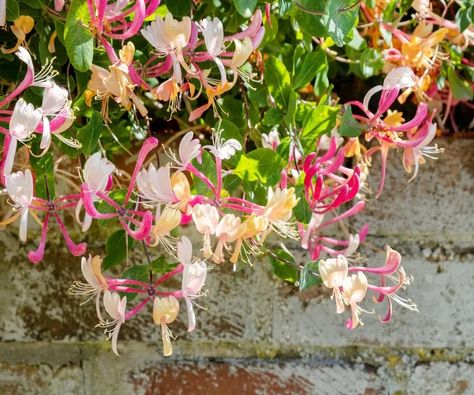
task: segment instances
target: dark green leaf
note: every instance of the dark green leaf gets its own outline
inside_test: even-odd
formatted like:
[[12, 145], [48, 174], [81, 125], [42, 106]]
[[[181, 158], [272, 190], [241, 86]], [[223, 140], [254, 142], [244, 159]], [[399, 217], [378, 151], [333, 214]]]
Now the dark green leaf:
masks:
[[344, 114], [342, 118], [341, 123], [338, 129], [338, 133], [342, 136], [347, 137], [358, 137], [362, 133], [365, 128], [364, 125], [360, 124], [353, 116], [352, 111], [350, 105], [345, 108]]
[[293, 86], [296, 89], [304, 86], [311, 82], [318, 74], [326, 74], [326, 80], [327, 76], [328, 67], [326, 55], [323, 50], [319, 50], [314, 52], [308, 53], [304, 58], [303, 64], [296, 75]]
[[268, 256], [274, 273], [276, 277], [288, 282], [293, 283], [298, 282], [299, 272], [296, 266], [295, 260], [292, 254], [288, 250], [284, 249], [279, 249], [275, 250], [272, 250], [272, 254]]
[[382, 68], [384, 64], [384, 60], [381, 52], [375, 49], [371, 48], [366, 48], [363, 52], [360, 58], [360, 70], [363, 76], [366, 78], [370, 77], [378, 73]]
[[276, 108], [271, 108], [267, 111], [266, 111], [262, 120], [263, 125], [268, 126], [275, 126], [280, 124], [283, 118], [283, 114], [282, 111]]
[[285, 66], [282, 61], [274, 57], [270, 57], [265, 64], [265, 79], [269, 92], [273, 97], [278, 105], [284, 108], [287, 106], [289, 96], [292, 90], [290, 76]]
[[[252, 15], [257, 3], [257, 0], [233, 0], [234, 5], [237, 10], [241, 16], [242, 15], [245, 18], [250, 18]], [[172, 0], [175, 1], [177, 0]]]
[[308, 203], [304, 193], [304, 187], [301, 185], [296, 185], [296, 195], [299, 200], [297, 204], [293, 209], [293, 213], [297, 221], [304, 224], [308, 224], [310, 220], [312, 215], [312, 211]]
[[448, 76], [448, 82], [454, 97], [459, 100], [472, 100], [473, 95], [473, 91], [472, 87], [470, 83], [460, 78], [456, 73], [453, 68], [448, 68], [447, 72]]
[[35, 196], [48, 200], [55, 198], [55, 187], [54, 164], [54, 157], [51, 151], [46, 153], [46, 154], [40, 157], [30, 156], [30, 162], [35, 173], [36, 178], [35, 189]]
[[20, 15], [20, 9], [19, 11], [18, 1], [14, 0], [6, 0], [6, 20], [9, 21], [13, 21], [17, 19]]
[[123, 262], [127, 257], [127, 247], [132, 249], [134, 242], [133, 238], [129, 237], [123, 229], [120, 229], [111, 234], [106, 243], [106, 255], [103, 261], [103, 269], [107, 270]]
[[311, 287], [322, 283], [321, 278], [319, 274], [319, 260], [317, 261], [311, 261], [305, 264], [303, 268], [300, 273], [299, 282], [299, 286], [300, 292]]
[[189, 16], [191, 11], [192, 4], [192, 0], [167, 0], [166, 5], [169, 11], [174, 17], [178, 17]]

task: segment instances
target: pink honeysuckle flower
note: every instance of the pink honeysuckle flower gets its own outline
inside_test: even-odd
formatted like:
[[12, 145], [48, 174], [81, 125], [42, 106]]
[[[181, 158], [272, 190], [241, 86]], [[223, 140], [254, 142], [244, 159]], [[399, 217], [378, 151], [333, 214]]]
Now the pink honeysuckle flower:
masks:
[[[89, 186], [92, 201], [97, 201], [101, 198], [97, 195], [98, 192], [105, 193], [112, 180], [111, 176], [115, 169], [115, 166], [105, 158], [102, 158], [101, 152], [97, 152], [90, 156], [86, 162], [82, 174], [83, 178], [83, 182]], [[89, 229], [92, 222], [92, 218], [86, 211], [83, 222], [79, 218], [79, 216], [83, 203], [81, 198], [76, 208], [76, 217], [81, 224], [83, 233]]]
[[[99, 37], [104, 44], [105, 40], [103, 35], [116, 40], [125, 40], [131, 38], [137, 34], [140, 30], [146, 17], [152, 14], [159, 5], [159, 1], [155, 0], [137, 0], [133, 1], [119, 0], [109, 3], [109, 0], [87, 0], [87, 3], [91, 17], [91, 24]], [[133, 13], [133, 17], [129, 23], [127, 18]]]
[[[159, 144], [157, 138], [149, 137], [143, 144], [139, 153], [133, 174], [123, 202], [119, 204], [109, 197], [106, 193], [95, 191], [86, 183], [83, 183], [81, 187], [81, 197], [87, 214], [93, 218], [104, 219], [118, 218], [121, 225], [130, 236], [138, 240], [145, 240], [149, 235], [152, 229], [153, 217], [151, 211], [145, 211], [135, 210], [127, 208], [129, 202], [135, 186], [138, 175], [147, 155]], [[100, 213], [96, 208], [94, 204], [94, 197], [95, 195], [110, 205], [115, 211], [115, 213]], [[134, 231], [130, 226], [132, 223], [136, 228]], [[140, 216], [141, 220], [136, 219]]]
[[11, 174], [6, 177], [6, 186], [10, 199], [13, 201], [15, 209], [19, 210], [19, 215], [21, 216], [19, 233], [21, 241], [27, 241], [28, 217], [28, 211], [33, 199], [33, 178], [29, 169], [27, 169], [23, 172], [19, 172]]
[[54, 0], [54, 10], [57, 12], [61, 12], [63, 10], [66, 0]]
[[137, 177], [137, 187], [140, 193], [140, 196], [144, 199], [147, 204], [154, 205], [166, 204], [171, 203], [175, 203], [179, 201], [174, 191], [171, 183], [170, 166], [167, 165], [157, 168], [151, 163], [147, 169], [142, 169]]
[[19, 99], [15, 105], [10, 120], [8, 133], [5, 137], [2, 165], [2, 172], [1, 176], [3, 181], [5, 176], [9, 175], [13, 168], [14, 160], [18, 141], [25, 142], [31, 138], [42, 117], [42, 109], [35, 109], [33, 105], [26, 102], [22, 99]]
[[160, 325], [163, 345], [163, 355], [168, 356], [172, 355], [172, 349], [171, 340], [172, 335], [167, 325], [171, 323], [176, 320], [179, 310], [179, 302], [174, 296], [170, 296], [161, 298], [157, 297], [154, 299], [153, 314], [153, 319], [156, 325]]
[[192, 260], [192, 246], [191, 242], [187, 237], [183, 236], [177, 245], [178, 253], [178, 257], [184, 268], [182, 274], [182, 294], [186, 304], [188, 316], [188, 333], [194, 330], [196, 325], [196, 321], [192, 301], [193, 300], [200, 296], [202, 287], [204, 286], [207, 274], [207, 266], [202, 260]]
[[224, 255], [224, 248], [227, 252], [230, 250], [227, 244], [235, 241], [239, 236], [241, 232], [240, 228], [241, 222], [241, 218], [237, 217], [233, 214], [225, 214], [221, 219], [217, 225], [215, 234], [218, 240], [214, 253], [212, 257], [213, 261], [218, 264], [225, 262]]
[[81, 270], [86, 283], [75, 281], [67, 292], [73, 295], [77, 295], [86, 296], [88, 299], [81, 303], [82, 304], [86, 303], [93, 298], [96, 297], [96, 309], [97, 315], [100, 321], [104, 321], [100, 309], [100, 301], [102, 292], [107, 290], [109, 287], [106, 278], [103, 276], [101, 267], [102, 265], [102, 258], [99, 256], [94, 256], [94, 258], [90, 254], [88, 258], [82, 257], [81, 262]]
[[[382, 302], [387, 296], [387, 313], [385, 317], [380, 320], [384, 323], [390, 321], [392, 313], [392, 301], [394, 301], [406, 308], [413, 311], [418, 311], [415, 303], [408, 299], [404, 299], [397, 294], [398, 291], [403, 288], [411, 282], [411, 278], [407, 278], [405, 271], [401, 265], [401, 255], [396, 251], [387, 246], [386, 249], [387, 253], [384, 266], [373, 268], [374, 267], [353, 266], [349, 268], [349, 273], [363, 273], [378, 275], [380, 279], [380, 285], [374, 285], [368, 284], [368, 289], [374, 292], [377, 296], [374, 300], [378, 303]], [[393, 283], [393, 285], [387, 285], [387, 280]]]
[[192, 217], [197, 230], [204, 235], [203, 242], [203, 256], [207, 258], [212, 256], [211, 242], [210, 237], [212, 235], [216, 232], [217, 226], [219, 222], [219, 214], [216, 207], [212, 206], [209, 204], [198, 204], [193, 207], [192, 212]]
[[105, 333], [112, 342], [112, 349], [115, 354], [119, 356], [117, 348], [118, 337], [121, 326], [125, 323], [126, 317], [126, 309], [127, 299], [124, 295], [121, 299], [118, 293], [107, 290], [104, 293], [103, 301], [105, 309], [113, 321], [104, 321], [100, 322], [99, 326], [106, 329]]
[[338, 315], [344, 312], [344, 301], [342, 296], [341, 289], [348, 275], [348, 264], [346, 258], [342, 255], [340, 255], [336, 258], [321, 260], [319, 263], [319, 272], [324, 285], [328, 288], [333, 289], [333, 293], [331, 299], [335, 298]]

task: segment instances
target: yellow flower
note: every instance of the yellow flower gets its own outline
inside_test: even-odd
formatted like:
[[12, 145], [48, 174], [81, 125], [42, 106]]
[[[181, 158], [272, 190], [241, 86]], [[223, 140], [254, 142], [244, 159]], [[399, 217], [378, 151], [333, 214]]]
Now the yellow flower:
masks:
[[10, 27], [13, 33], [17, 38], [17, 42], [14, 47], [9, 49], [1, 48], [2, 53], [7, 54], [15, 52], [21, 44], [25, 43], [26, 35], [31, 32], [34, 26], [34, 20], [32, 17], [25, 15], [20, 15], [14, 22], [13, 26]]

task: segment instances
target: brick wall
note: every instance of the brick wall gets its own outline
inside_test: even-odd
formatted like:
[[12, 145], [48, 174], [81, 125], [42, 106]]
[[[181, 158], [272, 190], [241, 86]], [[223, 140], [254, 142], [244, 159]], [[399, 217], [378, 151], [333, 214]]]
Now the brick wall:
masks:
[[[436, 164], [432, 161], [422, 168], [417, 179], [408, 184], [397, 154], [393, 152], [386, 187], [380, 200], [369, 203], [364, 219], [371, 227], [369, 243], [364, 251], [372, 262], [384, 259], [380, 250], [387, 243], [402, 253], [406, 270], [414, 275], [415, 281], [405, 294], [417, 302], [420, 312], [414, 314], [395, 305], [394, 320], [388, 325], [379, 325], [375, 316], [365, 316], [365, 326], [351, 332], [344, 329], [344, 317], [335, 315], [335, 304], [328, 299], [328, 292], [320, 288], [300, 293], [290, 286], [273, 279], [267, 264], [260, 263], [235, 273], [227, 266], [209, 272], [207, 284], [210, 293], [199, 301], [207, 309], [197, 311], [198, 327], [194, 333], [186, 334], [185, 317], [171, 328], [178, 339], [174, 344], [174, 356], [167, 359], [162, 358], [159, 328], [153, 325], [150, 310], [125, 325], [121, 331], [119, 345], [121, 357], [116, 357], [97, 329], [94, 305], [79, 306], [80, 299], [66, 295], [67, 288], [80, 274], [79, 260], [68, 255], [59, 242], [50, 243], [46, 260], [34, 268], [25, 259], [26, 246], [19, 245], [13, 228], [0, 232], [0, 248], [4, 256], [0, 264], [0, 394], [320, 394], [474, 394], [474, 140], [440, 140], [447, 151]], [[91, 247], [98, 252], [101, 246], [94, 241]]]

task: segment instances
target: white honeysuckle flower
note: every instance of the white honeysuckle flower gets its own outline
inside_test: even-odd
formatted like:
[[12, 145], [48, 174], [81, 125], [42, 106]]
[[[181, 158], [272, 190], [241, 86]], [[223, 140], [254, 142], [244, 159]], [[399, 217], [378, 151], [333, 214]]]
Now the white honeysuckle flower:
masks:
[[198, 204], [193, 207], [192, 212], [192, 217], [195, 224], [196, 228], [200, 233], [204, 235], [203, 249], [202, 249], [204, 257], [209, 258], [212, 254], [210, 236], [215, 233], [217, 226], [219, 222], [219, 214], [216, 207], [212, 206], [208, 204]]
[[191, 131], [184, 135], [180, 142], [178, 150], [179, 160], [174, 159], [180, 167], [184, 168], [194, 159], [199, 156], [201, 147], [199, 140], [194, 138], [194, 133]]
[[33, 199], [33, 178], [29, 169], [27, 169], [23, 172], [18, 172], [8, 175], [5, 180], [7, 191], [10, 197], [14, 203], [16, 208], [20, 210], [21, 216], [19, 233], [21, 241], [26, 241], [27, 237], [28, 221], [28, 211]]
[[214, 57], [218, 56], [223, 50], [224, 36], [224, 30], [222, 22], [216, 17], [212, 18], [207, 18], [200, 21], [200, 26], [204, 39], [207, 50], [210, 55]]
[[104, 306], [107, 312], [113, 320], [112, 322], [102, 322], [100, 326], [107, 328], [114, 326], [113, 329], [106, 330], [109, 340], [111, 337], [112, 343], [112, 349], [115, 354], [118, 355], [117, 344], [118, 336], [121, 326], [121, 325], [125, 323], [125, 314], [127, 301], [127, 297], [120, 298], [119, 294], [115, 292], [111, 293], [110, 291], [106, 290], [104, 294], [103, 300]]
[[271, 130], [268, 134], [262, 133], [261, 136], [262, 147], [264, 148], [268, 148], [276, 151], [276, 147], [280, 144], [280, 140], [278, 131], [276, 130]]
[[246, 37], [243, 41], [236, 39], [234, 39], [235, 48], [233, 56], [231, 62], [231, 68], [235, 71], [239, 68], [245, 63], [253, 51], [254, 50], [252, 42], [250, 38]]
[[99, 255], [92, 257], [90, 254], [88, 258], [82, 257], [81, 262], [81, 271], [87, 283], [76, 281], [74, 282], [68, 292], [74, 295], [79, 295], [88, 297], [88, 299], [81, 304], [88, 302], [92, 298], [96, 295], [96, 309], [97, 315], [100, 321], [104, 321], [100, 309], [100, 298], [102, 291], [107, 290], [108, 286], [107, 279], [103, 276], [101, 267], [102, 265], [102, 259]]
[[[43, 114], [43, 128], [42, 137], [40, 145], [40, 148], [46, 150], [49, 148], [51, 141], [51, 132], [49, 118], [47, 117], [54, 117], [60, 114], [65, 118], [72, 118], [72, 112], [70, 108], [70, 104], [68, 91], [52, 81], [51, 86], [45, 88], [43, 96], [42, 107], [41, 107]], [[57, 133], [66, 130], [63, 128], [65, 130], [55, 130]], [[67, 128], [71, 125], [66, 121]]]
[[240, 235], [241, 231], [240, 224], [241, 226], [241, 218], [237, 217], [233, 214], [225, 214], [221, 219], [217, 225], [215, 234], [218, 240], [213, 256], [213, 261], [216, 263], [220, 263], [224, 262], [224, 255], [223, 253], [224, 247], [227, 251], [228, 249], [227, 243], [235, 241]]
[[177, 246], [178, 252], [178, 258], [184, 267], [182, 277], [182, 293], [186, 304], [188, 316], [188, 333], [194, 330], [196, 325], [196, 321], [193, 307], [192, 300], [200, 296], [201, 290], [205, 282], [207, 274], [207, 265], [201, 260], [192, 261], [192, 245], [190, 240], [185, 236], [183, 236]]
[[364, 325], [360, 320], [359, 315], [362, 310], [357, 304], [361, 302], [365, 297], [367, 292], [368, 286], [368, 282], [367, 278], [363, 272], [360, 271], [354, 274], [345, 278], [342, 286], [343, 288], [343, 298], [345, 303], [351, 307], [351, 314], [352, 314], [350, 322], [348, 326], [351, 330], [357, 327], [359, 324]]
[[366, 94], [363, 100], [363, 104], [366, 109], [369, 109], [369, 105], [370, 101], [374, 94], [383, 90], [389, 90], [398, 87], [399, 89], [403, 89], [410, 88], [416, 85], [417, 81], [417, 78], [412, 69], [408, 67], [399, 67], [391, 70], [387, 75], [384, 80], [383, 85], [377, 85], [371, 88]]
[[160, 207], [156, 207], [155, 224], [152, 229], [151, 234], [154, 238], [149, 245], [155, 246], [160, 243], [163, 247], [170, 255], [175, 256], [176, 250], [174, 238], [170, 234], [171, 231], [181, 224], [181, 212], [176, 208], [166, 206], [162, 213]]
[[151, 163], [147, 169], [142, 169], [137, 177], [137, 186], [142, 196], [146, 199], [147, 203], [155, 204], [168, 203], [173, 203], [177, 198], [173, 190], [171, 183], [170, 166], [168, 165], [157, 168]]
[[[96, 152], [87, 159], [82, 174], [84, 183], [88, 185], [89, 191], [92, 195], [91, 197], [93, 201], [100, 200], [96, 193], [101, 192], [105, 192], [111, 175], [115, 169], [115, 166], [105, 158], [103, 158], [100, 152]], [[76, 208], [76, 217], [78, 221], [82, 226], [82, 231], [85, 232], [90, 228], [92, 222], [92, 218], [89, 214], [85, 213], [83, 222], [78, 218], [82, 207], [82, 200], [80, 200]]]
[[221, 131], [216, 131], [212, 134], [212, 138], [213, 144], [211, 145], [207, 145], [203, 147], [207, 149], [217, 158], [221, 160], [225, 160], [230, 159], [234, 155], [236, 151], [240, 151], [242, 148], [240, 142], [235, 139], [231, 139], [225, 140], [221, 137]]
[[171, 339], [170, 341], [172, 335], [167, 325], [175, 321], [179, 311], [179, 303], [177, 299], [173, 296], [164, 297], [163, 298], [157, 297], [154, 299], [153, 314], [153, 319], [156, 325], [160, 325], [161, 327], [163, 346], [163, 355], [168, 356], [172, 355], [172, 350]]
[[319, 266], [319, 272], [324, 285], [328, 288], [333, 289], [333, 293], [331, 297], [336, 300], [337, 314], [344, 312], [344, 303], [340, 289], [344, 282], [348, 276], [348, 266], [347, 259], [342, 255], [338, 255], [338, 258], [332, 258], [320, 261]]
[[336, 137], [336, 145], [337, 147], [341, 146], [344, 142], [344, 138], [339, 135], [336, 128], [335, 128], [331, 131], [330, 135], [325, 134], [321, 136], [318, 145], [318, 149], [325, 150], [327, 151], [330, 147], [332, 137]]
[[36, 109], [32, 104], [28, 103], [21, 98], [20, 98], [15, 105], [11, 117], [9, 125], [9, 131], [12, 137], [13, 137], [20, 141], [28, 140], [34, 132], [40, 121], [42, 116], [42, 111], [40, 108]]
[[155, 20], [149, 25], [141, 30], [141, 32], [145, 39], [159, 52], [163, 54], [169, 54], [175, 51], [179, 51], [188, 45], [191, 32], [191, 27], [192, 23], [190, 17], [185, 17], [180, 21], [174, 19], [171, 13], [167, 13], [164, 19], [157, 16]]

